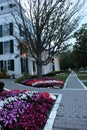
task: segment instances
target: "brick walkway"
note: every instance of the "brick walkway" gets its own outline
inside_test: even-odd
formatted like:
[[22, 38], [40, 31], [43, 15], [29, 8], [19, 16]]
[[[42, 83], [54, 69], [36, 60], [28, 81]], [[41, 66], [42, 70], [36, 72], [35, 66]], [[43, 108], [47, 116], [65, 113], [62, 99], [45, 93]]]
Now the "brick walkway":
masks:
[[0, 81], [4, 81], [5, 83], [5, 87], [9, 89], [27, 89], [33, 91], [46, 91], [52, 93], [58, 93], [62, 94], [62, 98], [58, 111], [57, 109], [57, 114], [54, 122], [53, 129], [54, 130], [87, 130], [87, 91], [80, 82], [75, 74], [76, 73], [71, 73], [67, 81], [63, 90], [55, 89], [45, 89], [45, 88], [43, 89], [33, 88], [26, 86], [16, 84], [12, 81], [15, 81], [11, 79], [6, 80], [4, 79], [0, 79]]
[[[58, 110], [57, 113], [54, 123], [53, 130], [87, 130], [87, 92], [80, 82], [79, 81], [77, 77], [74, 73], [71, 73], [67, 81], [67, 83], [65, 87], [65, 90], [63, 91], [62, 92], [62, 100]], [[68, 89], [73, 89], [71, 90], [67, 90]]]

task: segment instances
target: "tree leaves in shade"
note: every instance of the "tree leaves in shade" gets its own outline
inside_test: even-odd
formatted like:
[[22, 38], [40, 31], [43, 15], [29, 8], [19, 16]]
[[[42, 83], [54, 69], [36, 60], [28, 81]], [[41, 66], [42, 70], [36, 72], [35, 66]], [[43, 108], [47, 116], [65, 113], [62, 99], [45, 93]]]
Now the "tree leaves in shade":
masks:
[[76, 40], [75, 44], [73, 48], [74, 57], [76, 66], [79, 68], [82, 67], [84, 68], [84, 72], [85, 71], [85, 67], [87, 67], [87, 59], [86, 61], [87, 57], [87, 24], [83, 24], [82, 26], [78, 31], [74, 33], [74, 38], [76, 38]]

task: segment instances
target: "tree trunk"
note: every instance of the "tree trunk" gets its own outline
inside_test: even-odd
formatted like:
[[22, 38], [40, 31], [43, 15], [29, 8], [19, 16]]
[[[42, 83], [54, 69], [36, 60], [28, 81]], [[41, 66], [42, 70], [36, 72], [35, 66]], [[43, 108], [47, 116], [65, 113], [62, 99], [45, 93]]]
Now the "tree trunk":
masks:
[[42, 78], [43, 77], [42, 72], [42, 64], [38, 63], [37, 64], [37, 78]]
[[41, 57], [41, 53], [38, 53], [37, 58], [36, 65], [37, 63], [37, 78], [42, 78], [43, 77], [42, 72], [42, 62]]

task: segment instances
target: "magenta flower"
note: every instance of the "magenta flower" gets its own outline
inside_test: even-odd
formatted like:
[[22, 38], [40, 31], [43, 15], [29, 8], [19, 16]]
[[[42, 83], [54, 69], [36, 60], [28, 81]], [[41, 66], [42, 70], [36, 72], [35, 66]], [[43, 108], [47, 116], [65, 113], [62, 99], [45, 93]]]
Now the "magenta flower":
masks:
[[52, 99], [49, 93], [45, 92], [41, 92], [33, 93], [27, 91], [11, 90], [13, 91], [8, 91], [4, 93], [3, 92], [0, 96], [1, 101], [0, 101], [2, 105], [1, 104], [0, 111], [0, 129], [3, 130], [21, 130], [39, 130], [39, 128], [45, 124], [48, 117], [48, 113], [54, 103], [54, 99]]

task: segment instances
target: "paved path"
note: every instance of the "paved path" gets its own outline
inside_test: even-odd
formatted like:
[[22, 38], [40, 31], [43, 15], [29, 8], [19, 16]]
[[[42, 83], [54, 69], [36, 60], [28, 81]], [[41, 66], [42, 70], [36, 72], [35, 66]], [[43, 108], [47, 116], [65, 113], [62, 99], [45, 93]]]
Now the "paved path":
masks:
[[62, 98], [58, 111], [57, 109], [57, 114], [54, 122], [53, 129], [54, 130], [87, 130], [87, 90], [78, 79], [76, 75], [74, 74], [76, 73], [71, 73], [65, 85], [64, 89], [61, 90], [57, 89], [45, 89], [45, 88], [43, 89], [33, 88], [26, 86], [21, 85], [14, 83], [14, 80], [10, 79], [6, 80], [4, 79], [0, 79], [0, 81], [4, 81], [5, 83], [5, 87], [9, 89], [28, 89], [34, 91], [46, 91], [52, 93], [60, 93], [62, 94]]
[[81, 82], [79, 80], [75, 74], [76, 73], [71, 73], [69, 77], [68, 78], [67, 82], [65, 86], [65, 91], [62, 92], [62, 99], [59, 109], [58, 109], [56, 117], [54, 123], [53, 130], [87, 130], [87, 92], [85, 88]]

